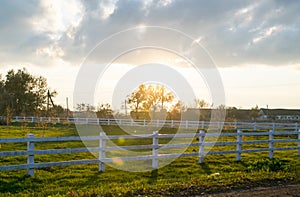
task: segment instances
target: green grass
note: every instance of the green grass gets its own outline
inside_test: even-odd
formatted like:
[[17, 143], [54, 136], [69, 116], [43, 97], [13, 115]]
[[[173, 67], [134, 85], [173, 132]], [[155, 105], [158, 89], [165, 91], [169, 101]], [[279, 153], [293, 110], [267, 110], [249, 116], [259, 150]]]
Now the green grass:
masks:
[[[26, 177], [26, 170], [12, 171], [0, 171], [0, 196], [94, 196], [98, 195], [113, 196], [135, 196], [139, 195], [156, 196], [173, 196], [192, 195], [204, 193], [211, 193], [236, 188], [245, 188], [258, 185], [279, 184], [277, 183], [300, 181], [300, 157], [297, 156], [297, 151], [274, 151], [275, 159], [271, 160], [267, 158], [268, 152], [247, 154], [242, 154], [242, 161], [238, 162], [235, 161], [235, 155], [217, 155], [205, 156], [205, 164], [198, 164], [198, 157], [189, 157], [179, 158], [170, 164], [155, 171], [139, 172], [131, 172], [123, 171], [107, 166], [106, 171], [102, 173], [98, 171], [98, 165], [94, 164], [88, 165], [79, 165], [63, 167], [55, 167], [40, 169], [35, 169], [35, 177]], [[0, 137], [26, 137], [28, 133], [33, 133], [35, 137], [52, 136], [71, 136], [78, 135], [74, 126], [53, 126], [45, 129], [37, 127], [34, 125], [20, 126], [0, 127]], [[95, 157], [90, 153], [79, 153], [77, 154], [43, 155], [35, 156], [35, 162], [63, 161], [85, 159], [92, 159]], [[84, 147], [83, 142], [51, 142], [47, 143], [35, 143], [35, 149], [41, 149], [65, 148], [78, 147]], [[1, 165], [10, 165], [26, 163], [26, 157], [5, 157], [0, 159]], [[8, 143], [2, 144], [0, 151], [26, 150], [26, 143]], [[152, 144], [152, 139], [143, 141], [138, 140], [114, 141], [119, 145]], [[120, 128], [111, 126], [102, 127], [108, 135], [119, 135], [124, 133]], [[211, 151], [234, 150], [236, 146], [221, 146], [217, 147], [213, 147]], [[257, 145], [243, 145], [243, 149], [251, 149], [268, 147], [267, 143]], [[246, 136], [242, 140], [257, 140], [268, 139], [268, 136]], [[176, 129], [165, 128], [159, 133], [175, 133]], [[221, 137], [219, 141], [235, 141], [236, 137]], [[131, 128], [144, 133], [152, 133], [151, 129], [142, 131], [141, 128]], [[283, 143], [275, 146], [297, 146], [297, 143], [291, 144]], [[185, 151], [190, 152], [198, 151], [197, 147], [190, 147]], [[282, 139], [294, 138], [294, 136], [283, 136]], [[165, 143], [169, 141], [160, 139], [160, 143]]]

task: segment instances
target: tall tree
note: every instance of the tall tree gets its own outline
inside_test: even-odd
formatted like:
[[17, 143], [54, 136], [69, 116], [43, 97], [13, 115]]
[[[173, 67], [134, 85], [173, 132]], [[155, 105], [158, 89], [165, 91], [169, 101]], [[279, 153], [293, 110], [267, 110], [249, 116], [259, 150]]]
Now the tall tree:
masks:
[[132, 92], [128, 99], [128, 103], [131, 107], [136, 113], [141, 109], [143, 104], [147, 99], [147, 95], [146, 86], [143, 84], [141, 84], [136, 91]]
[[1, 74], [0, 77], [0, 113], [3, 114], [3, 111], [4, 113], [6, 106], [7, 108], [7, 103], [5, 99], [4, 92], [4, 79], [3, 81]]
[[170, 108], [175, 98], [175, 94], [172, 92], [166, 89], [164, 86], [160, 85], [149, 85], [141, 84], [138, 88], [138, 89], [133, 92], [127, 97], [128, 103], [132, 110], [133, 110], [131, 114], [135, 114], [136, 118], [138, 118], [140, 112], [146, 113], [150, 111], [154, 111], [158, 112], [159, 111], [163, 112], [163, 111], [167, 112], [167, 109], [165, 109], [168, 103], [168, 107]]
[[165, 87], [160, 85], [158, 86], [157, 87], [158, 91], [157, 91], [159, 102], [160, 100], [161, 106], [161, 110], [165, 109], [164, 108], [164, 104], [166, 103], [169, 103], [173, 101], [175, 97], [174, 93], [170, 91], [167, 91]]
[[1, 108], [5, 108], [10, 107], [12, 114], [17, 115], [22, 115], [20, 114], [29, 115], [34, 115], [37, 110], [43, 110], [45, 107], [47, 95], [48, 87], [46, 79], [42, 76], [36, 77], [32, 75], [24, 68], [16, 71], [12, 70], [8, 71], [4, 81], [2, 83], [3, 94], [2, 95], [3, 102], [1, 102]]
[[168, 119], [173, 120], [179, 120], [181, 119], [181, 115], [184, 110], [185, 112], [186, 107], [184, 105], [182, 101], [178, 101], [175, 105], [172, 106], [168, 114], [168, 116], [169, 114]]
[[146, 93], [145, 100], [144, 99], [143, 103], [142, 107], [144, 111], [148, 111], [152, 110], [153, 111], [157, 111], [158, 109], [159, 96], [158, 93], [158, 86], [154, 86], [150, 84], [151, 85], [146, 86], [146, 90], [145, 95]]

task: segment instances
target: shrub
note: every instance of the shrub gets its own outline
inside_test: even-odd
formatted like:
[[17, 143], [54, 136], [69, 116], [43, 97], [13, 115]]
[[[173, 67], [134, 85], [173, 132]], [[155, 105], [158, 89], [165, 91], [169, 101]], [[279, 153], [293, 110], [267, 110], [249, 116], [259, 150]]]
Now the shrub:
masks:
[[247, 166], [247, 171], [271, 171], [275, 172], [280, 171], [285, 171], [289, 170], [288, 167], [288, 165], [284, 161], [277, 158], [272, 159], [266, 158], [262, 158], [248, 163]]

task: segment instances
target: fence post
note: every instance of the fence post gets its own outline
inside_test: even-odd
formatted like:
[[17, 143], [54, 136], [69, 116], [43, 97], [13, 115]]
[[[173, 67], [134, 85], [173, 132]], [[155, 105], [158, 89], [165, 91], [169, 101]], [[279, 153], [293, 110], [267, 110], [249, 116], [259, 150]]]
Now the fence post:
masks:
[[143, 122], [143, 126], [146, 126], [146, 120], [144, 118]]
[[298, 156], [300, 156], [300, 128], [298, 131]]
[[131, 121], [130, 124], [132, 127], [134, 125], [134, 121], [131, 119], [129, 120]]
[[254, 124], [253, 127], [254, 131], [258, 130], [257, 129], [257, 123], [256, 122], [252, 123]]
[[19, 119], [19, 117], [18, 116], [15, 117], [16, 121], [17, 123]]
[[275, 131], [275, 122], [273, 122], [272, 127], [272, 131]]
[[295, 123], [295, 131], [298, 131], [298, 123]]
[[234, 129], [237, 129], [237, 122], [235, 120], [234, 125]]
[[174, 120], [171, 120], [171, 128], [174, 128]]
[[204, 130], [200, 130], [199, 143], [199, 158], [198, 163], [204, 163], [204, 146], [205, 132]]
[[100, 118], [97, 118], [97, 124], [100, 125]]
[[236, 161], [240, 161], [241, 159], [242, 143], [242, 132], [241, 130], [237, 130], [237, 137], [236, 152]]
[[34, 123], [34, 117], [31, 117], [31, 123]]
[[105, 162], [104, 160], [106, 156], [106, 151], [105, 153], [106, 145], [106, 136], [105, 132], [100, 132], [99, 147], [100, 148], [99, 155], [99, 171], [104, 172], [105, 170]]
[[152, 155], [153, 157], [152, 162], [152, 168], [154, 169], [158, 169], [158, 133], [159, 132], [155, 131], [153, 133], [153, 142]]
[[269, 158], [272, 159], [274, 154], [273, 152], [274, 146], [274, 134], [273, 136], [274, 132], [275, 131], [271, 130], [269, 132]]
[[202, 124], [201, 128], [204, 129], [205, 125], [204, 119], [203, 121], [202, 119]]
[[186, 129], [190, 128], [189, 127], [188, 123], [189, 124], [188, 120], [186, 120], [186, 121]]
[[32, 166], [34, 163], [34, 142], [32, 141], [30, 141], [30, 139], [34, 138], [34, 134], [28, 134], [28, 136], [27, 136], [29, 140], [28, 142], [27, 143], [27, 152], [28, 150], [27, 163], [28, 167], [27, 168], [27, 175], [31, 176], [32, 178], [34, 175], [34, 167]]

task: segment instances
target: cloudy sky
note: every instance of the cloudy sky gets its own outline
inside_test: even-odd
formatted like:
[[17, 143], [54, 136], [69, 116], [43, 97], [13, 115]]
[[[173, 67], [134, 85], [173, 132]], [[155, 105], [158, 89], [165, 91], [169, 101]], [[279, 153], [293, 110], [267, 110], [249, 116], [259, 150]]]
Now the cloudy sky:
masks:
[[[97, 47], [100, 42], [121, 31], [136, 27], [159, 26], [182, 32], [192, 38], [208, 51], [216, 65], [222, 80], [226, 97], [226, 105], [246, 108], [255, 106], [277, 108], [300, 108], [300, 9], [300, 0], [265, 0], [259, 1], [241, 0], [147, 0], [143, 1], [137, 0], [45, 0], [41, 1], [33, 0], [2, 0], [0, 8], [0, 72], [3, 76], [10, 69], [15, 69], [25, 67], [29, 72], [46, 77], [50, 86], [58, 91], [59, 95], [55, 99], [57, 103], [65, 105], [65, 98], [69, 97], [72, 101], [74, 87], [78, 73], [84, 61], [91, 60], [86, 64], [97, 64], [101, 66], [108, 62], [108, 58], [121, 52], [115, 49], [122, 49], [121, 45], [127, 42], [131, 44], [137, 41], [124, 35], [111, 41], [106, 50], [95, 58], [86, 58], [90, 52]], [[119, 58], [110, 69], [110, 74], [102, 79], [108, 81], [110, 85], [101, 90], [99, 102], [110, 101], [112, 85], [130, 69], [131, 64], [137, 65], [144, 61], [131, 61], [138, 56], [139, 51], [134, 51], [126, 58]], [[197, 75], [186, 67], [178, 65], [176, 69], [189, 79], [194, 88], [200, 92], [199, 97], [203, 96], [207, 100], [212, 102], [207, 88], [203, 87], [205, 79], [197, 79]], [[148, 57], [142, 56], [149, 62], [149, 57], [161, 59], [167, 59], [173, 56], [155, 51], [147, 51]], [[157, 44], [161, 38], [165, 42], [164, 33], [150, 32]], [[169, 46], [183, 47], [181, 41], [174, 38], [171, 42], [162, 43]], [[141, 36], [138, 46], [149, 45]]]

